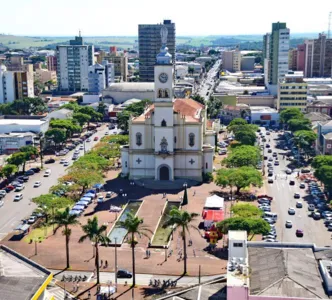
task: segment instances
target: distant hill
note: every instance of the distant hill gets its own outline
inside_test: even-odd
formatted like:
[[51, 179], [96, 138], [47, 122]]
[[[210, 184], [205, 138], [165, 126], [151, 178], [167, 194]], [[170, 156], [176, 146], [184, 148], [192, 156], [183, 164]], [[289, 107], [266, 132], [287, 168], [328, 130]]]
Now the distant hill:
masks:
[[[185, 45], [194, 47], [209, 46], [234, 46], [239, 45], [241, 49], [262, 49], [262, 35], [236, 35], [232, 36], [228, 35], [227, 36], [223, 35], [217, 36], [212, 35], [210, 36], [179, 36], [175, 39], [178, 46]], [[41, 37], [4, 35], [0, 35], [0, 44], [8, 47], [12, 49], [20, 49], [32, 47], [55, 49], [56, 45], [67, 44], [72, 37]], [[88, 44], [92, 44], [103, 49], [107, 49], [113, 45], [121, 49], [132, 48], [138, 39], [138, 36], [107, 36], [103, 37], [84, 37], [84, 41]], [[318, 34], [312, 33], [304, 34], [291, 34], [291, 47], [293, 47], [300, 43], [303, 43], [304, 39], [313, 38], [318, 36]]]

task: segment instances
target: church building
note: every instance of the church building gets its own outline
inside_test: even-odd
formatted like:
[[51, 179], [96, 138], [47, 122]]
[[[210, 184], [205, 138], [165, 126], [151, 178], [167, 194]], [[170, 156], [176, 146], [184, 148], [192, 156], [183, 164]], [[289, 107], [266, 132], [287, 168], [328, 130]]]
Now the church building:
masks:
[[147, 107], [142, 115], [129, 119], [129, 144], [121, 147], [122, 176], [127, 176], [131, 179], [139, 179], [143, 178], [159, 180], [167, 180], [172, 181], [178, 178], [202, 181], [203, 173], [212, 172], [215, 141], [215, 132], [206, 129], [206, 111], [205, 106], [191, 99], [173, 99], [174, 71], [172, 57], [166, 46], [167, 36], [167, 28], [163, 27], [161, 31], [162, 45], [161, 52], [157, 55], [155, 69], [155, 94], [153, 104]]

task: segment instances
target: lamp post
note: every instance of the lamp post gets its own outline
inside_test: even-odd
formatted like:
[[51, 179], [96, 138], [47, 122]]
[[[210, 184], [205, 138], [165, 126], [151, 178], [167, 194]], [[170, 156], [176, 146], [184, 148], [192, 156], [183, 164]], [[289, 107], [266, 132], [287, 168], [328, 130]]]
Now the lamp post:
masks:
[[115, 292], [117, 292], [117, 268], [118, 270], [117, 266], [118, 268], [117, 263], [117, 239], [115, 236]]
[[167, 261], [167, 247], [168, 246], [164, 245], [165, 255], [165, 261]]

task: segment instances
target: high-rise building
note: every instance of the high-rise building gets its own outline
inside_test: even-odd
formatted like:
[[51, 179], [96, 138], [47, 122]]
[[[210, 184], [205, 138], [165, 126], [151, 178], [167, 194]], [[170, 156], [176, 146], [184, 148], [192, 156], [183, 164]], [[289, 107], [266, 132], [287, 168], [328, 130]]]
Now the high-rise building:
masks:
[[302, 44], [297, 46], [297, 71], [304, 71], [305, 67], [305, 56], [306, 48], [305, 44]]
[[125, 82], [127, 81], [128, 71], [128, 57], [125, 55], [120, 56], [116, 56], [112, 55], [109, 59], [114, 65], [114, 69], [115, 77], [121, 78], [120, 79], [119, 81], [123, 81]]
[[106, 88], [110, 86], [111, 83], [115, 82], [115, 68], [113, 63], [109, 63], [107, 60], [103, 60], [102, 63], [105, 69], [105, 86]]
[[270, 80], [269, 84], [273, 85], [277, 85], [280, 78], [284, 77], [284, 76], [288, 71], [288, 58], [289, 44], [290, 30], [286, 27], [286, 23], [277, 22], [272, 24], [272, 29], [270, 43], [269, 59], [270, 59], [269, 79]]
[[79, 37], [75, 37], [75, 40], [70, 40], [70, 45], [65, 45], [57, 46], [56, 52], [57, 58], [57, 67], [58, 89], [60, 91], [66, 91], [70, 92], [81, 91], [88, 91], [89, 86], [88, 81], [88, 67], [94, 63], [94, 46], [88, 45], [84, 45], [83, 39], [80, 35]]
[[105, 68], [103, 65], [97, 64], [93, 64], [95, 65], [89, 66], [88, 83], [89, 81], [89, 93], [94, 93], [98, 94], [102, 92], [103, 89], [105, 89]]
[[239, 72], [241, 69], [241, 53], [238, 48], [237, 49], [229, 51], [224, 51], [222, 57], [224, 58], [222, 59], [223, 65], [223, 69], [232, 72]]
[[270, 55], [270, 43], [271, 35], [270, 33], [266, 33], [263, 37], [263, 59], [268, 59]]
[[288, 70], [297, 71], [297, 60], [298, 50], [296, 49], [290, 49], [288, 53]]
[[305, 40], [305, 48], [306, 46], [305, 55], [305, 77], [332, 77], [332, 39], [327, 39], [326, 34], [319, 34], [318, 39]]
[[110, 53], [115, 54], [117, 53], [117, 47], [115, 46], [111, 46], [110, 49]]
[[57, 71], [57, 57], [53, 55], [49, 55], [51, 56], [47, 56], [47, 67], [49, 71]]
[[175, 23], [172, 23], [171, 20], [164, 20], [162, 24], [153, 24], [139, 25], [138, 29], [139, 45], [139, 71], [140, 81], [147, 82], [154, 82], [154, 73], [155, 57], [160, 51], [162, 44], [160, 33], [161, 28], [165, 26], [168, 32], [167, 37], [168, 52], [175, 58], [176, 39]]
[[307, 99], [307, 83], [303, 79], [303, 72], [299, 71], [293, 72], [295, 71], [289, 71], [284, 77], [279, 79], [278, 90], [277, 109], [280, 110], [288, 108], [298, 108], [302, 111], [306, 111]]
[[7, 70], [6, 66], [2, 65], [0, 65], [0, 103], [9, 103], [14, 101], [16, 97], [15, 92], [15, 73]]
[[15, 74], [15, 89], [16, 99], [22, 99], [26, 97], [34, 97], [34, 79], [33, 72], [14, 72]]

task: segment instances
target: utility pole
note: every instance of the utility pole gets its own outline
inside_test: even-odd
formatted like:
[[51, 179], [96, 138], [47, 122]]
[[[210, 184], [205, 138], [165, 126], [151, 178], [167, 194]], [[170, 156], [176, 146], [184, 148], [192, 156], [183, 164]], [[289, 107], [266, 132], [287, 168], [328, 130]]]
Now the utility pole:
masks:
[[115, 292], [117, 292], [117, 268], [118, 270], [117, 261], [117, 238], [115, 238]]
[[201, 265], [199, 265], [199, 279], [198, 277], [199, 281], [199, 284], [201, 284]]

